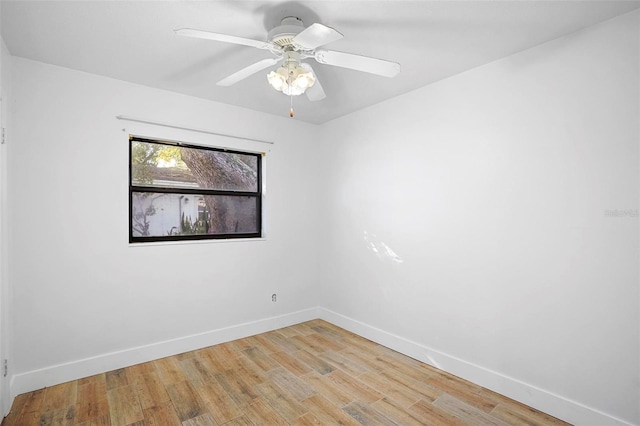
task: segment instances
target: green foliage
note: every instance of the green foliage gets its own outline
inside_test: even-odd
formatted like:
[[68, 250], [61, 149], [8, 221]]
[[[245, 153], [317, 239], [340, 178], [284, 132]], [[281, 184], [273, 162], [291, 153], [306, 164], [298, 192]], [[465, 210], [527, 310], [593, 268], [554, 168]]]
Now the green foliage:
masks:
[[131, 156], [132, 176], [132, 180], [138, 184], [150, 184], [153, 180], [151, 173], [151, 167], [155, 167], [157, 164], [157, 155], [162, 146], [160, 145], [134, 141], [131, 146]]
[[176, 146], [161, 146], [161, 148], [157, 154], [157, 160], [162, 160], [168, 163], [175, 162], [176, 167], [183, 169], [187, 168], [186, 164], [183, 162], [181, 154], [181, 148]]
[[186, 169], [186, 165], [182, 160], [180, 147], [168, 145], [161, 145], [159, 144], [134, 141], [131, 147], [131, 160], [133, 180], [136, 184], [151, 184], [153, 180], [152, 170], [162, 161], [168, 163], [175, 162], [177, 168]]
[[173, 234], [170, 233], [169, 235], [183, 235], [204, 234], [208, 234], [209, 230], [209, 222], [205, 220], [200, 219], [193, 221], [190, 216], [186, 216], [182, 212], [181, 223], [181, 232], [173, 232]]
[[[155, 206], [153, 205], [154, 197], [150, 202], [148, 206], [139, 210], [134, 206], [133, 209], [133, 230], [137, 232], [142, 236], [149, 236], [149, 231], [150, 223], [148, 219], [149, 217], [154, 215], [156, 212]], [[145, 194], [141, 196], [143, 200], [147, 198], [150, 194]]]

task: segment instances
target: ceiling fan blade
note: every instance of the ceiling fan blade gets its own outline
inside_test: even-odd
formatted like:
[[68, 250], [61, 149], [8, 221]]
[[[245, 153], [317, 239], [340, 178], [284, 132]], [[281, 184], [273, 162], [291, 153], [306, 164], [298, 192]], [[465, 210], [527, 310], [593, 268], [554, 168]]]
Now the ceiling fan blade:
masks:
[[276, 64], [281, 58], [267, 58], [246, 67], [238, 71], [219, 81], [216, 85], [223, 86], [230, 86], [260, 71], [271, 66]]
[[315, 52], [314, 57], [319, 63], [347, 68], [387, 77], [395, 77], [400, 71], [400, 64], [380, 59], [372, 58], [364, 56], [334, 51], [320, 50]]
[[266, 50], [279, 50], [282, 49], [278, 46], [266, 41], [262, 41], [240, 37], [229, 35], [193, 29], [184, 28], [173, 30], [178, 35], [211, 40], [248, 46]]
[[327, 97], [316, 73], [308, 63], [300, 63], [301, 67], [305, 69], [307, 72], [311, 72], [315, 78], [315, 83], [309, 88], [305, 92], [305, 93], [310, 101], [319, 101]]
[[343, 35], [334, 29], [318, 23], [314, 23], [295, 36], [292, 41], [296, 46], [304, 50], [312, 50], [318, 47], [343, 38]]

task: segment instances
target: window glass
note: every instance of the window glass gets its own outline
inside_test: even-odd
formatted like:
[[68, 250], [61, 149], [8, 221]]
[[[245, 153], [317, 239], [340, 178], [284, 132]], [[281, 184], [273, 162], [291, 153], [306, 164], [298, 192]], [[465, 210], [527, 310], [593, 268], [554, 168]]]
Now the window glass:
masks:
[[156, 141], [132, 137], [130, 141], [130, 242], [165, 241], [224, 238], [261, 237], [261, 164], [262, 158], [260, 154], [233, 151]]

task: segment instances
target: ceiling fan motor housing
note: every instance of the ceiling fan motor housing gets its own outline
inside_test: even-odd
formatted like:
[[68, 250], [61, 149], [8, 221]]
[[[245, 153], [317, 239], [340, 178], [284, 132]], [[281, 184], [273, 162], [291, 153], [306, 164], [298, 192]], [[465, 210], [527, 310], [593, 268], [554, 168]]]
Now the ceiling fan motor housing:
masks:
[[296, 17], [284, 17], [282, 20], [280, 25], [272, 29], [268, 34], [268, 40], [275, 44], [284, 48], [288, 47], [293, 48], [293, 43], [292, 38], [304, 30], [304, 24], [302, 20]]

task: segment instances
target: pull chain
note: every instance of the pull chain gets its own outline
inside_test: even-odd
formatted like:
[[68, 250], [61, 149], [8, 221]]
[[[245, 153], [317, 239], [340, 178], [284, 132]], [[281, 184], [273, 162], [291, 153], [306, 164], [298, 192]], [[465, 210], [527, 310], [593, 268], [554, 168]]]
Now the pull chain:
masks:
[[289, 114], [292, 119], [294, 117], [293, 100], [293, 95], [291, 95], [290, 98], [290, 110]]

